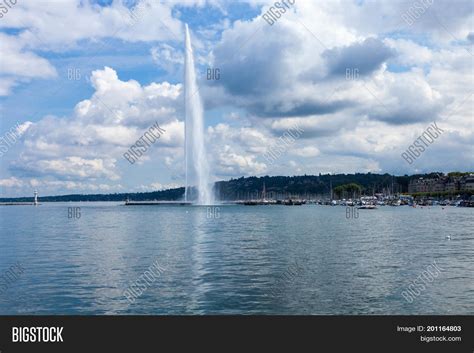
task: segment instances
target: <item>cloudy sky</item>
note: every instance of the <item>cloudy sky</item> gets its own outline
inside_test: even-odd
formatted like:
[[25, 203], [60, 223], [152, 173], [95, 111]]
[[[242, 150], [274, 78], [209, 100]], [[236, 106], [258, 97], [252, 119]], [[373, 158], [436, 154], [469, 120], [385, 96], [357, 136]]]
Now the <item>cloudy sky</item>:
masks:
[[[474, 170], [474, 121], [473, 117], [474, 5], [473, 1], [432, 1], [296, 0], [272, 26], [262, 17], [275, 2], [254, 0], [247, 2], [212, 0], [140, 1], [18, 0], [15, 5], [0, 9], [0, 136], [14, 129], [19, 137], [0, 158], [0, 196], [31, 195], [35, 188], [43, 195], [75, 193], [100, 193], [155, 190], [184, 185], [184, 99], [183, 95], [184, 23], [189, 23], [199, 73], [198, 78], [205, 111], [207, 151], [214, 178], [220, 180], [253, 175], [287, 175], [364, 172], [406, 174], [430, 171]], [[129, 163], [121, 156], [156, 121], [167, 131], [135, 165]], [[411, 165], [399, 156], [434, 120], [445, 132]], [[305, 133], [271, 165], [263, 156], [295, 122]], [[220, 80], [207, 80], [207, 68], [220, 69]]]

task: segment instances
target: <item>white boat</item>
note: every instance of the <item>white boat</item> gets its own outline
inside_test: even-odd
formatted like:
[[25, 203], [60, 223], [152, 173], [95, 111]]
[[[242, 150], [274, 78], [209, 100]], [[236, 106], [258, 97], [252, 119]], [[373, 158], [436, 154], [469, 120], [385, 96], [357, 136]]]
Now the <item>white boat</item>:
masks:
[[378, 208], [374, 205], [370, 204], [364, 204], [366, 205], [362, 205], [357, 208], [359, 209], [376, 209]]

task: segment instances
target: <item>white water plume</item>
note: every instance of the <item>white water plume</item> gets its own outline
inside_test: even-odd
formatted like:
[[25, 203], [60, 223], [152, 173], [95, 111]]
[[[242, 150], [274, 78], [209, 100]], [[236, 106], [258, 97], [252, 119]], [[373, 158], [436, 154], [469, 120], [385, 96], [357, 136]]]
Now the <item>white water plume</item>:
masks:
[[185, 119], [185, 151], [186, 159], [185, 164], [186, 170], [185, 201], [188, 201], [188, 194], [190, 185], [196, 185], [198, 193], [197, 203], [200, 205], [211, 205], [214, 201], [209, 168], [205, 146], [204, 137], [204, 125], [203, 108], [196, 78], [196, 73], [194, 65], [194, 60], [189, 30], [186, 23], [185, 36]]

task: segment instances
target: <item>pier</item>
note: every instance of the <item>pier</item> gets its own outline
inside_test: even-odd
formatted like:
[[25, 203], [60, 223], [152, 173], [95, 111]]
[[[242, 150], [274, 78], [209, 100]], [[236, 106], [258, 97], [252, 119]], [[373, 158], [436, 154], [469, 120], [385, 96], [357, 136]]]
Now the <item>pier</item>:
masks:
[[172, 205], [179, 206], [187, 206], [192, 205], [192, 202], [186, 201], [138, 201], [134, 201], [126, 200], [124, 205], [127, 206], [139, 206], [148, 205], [152, 206], [159, 205], [174, 206]]
[[5, 202], [0, 202], [0, 206], [10, 206], [27, 205], [31, 205], [35, 206], [40, 205], [39, 201], [38, 200], [38, 193], [36, 189], [34, 192], [34, 197], [33, 202], [23, 202], [19, 201]]
[[39, 205], [39, 203], [29, 202], [0, 202], [0, 206], [7, 206], [24, 205]]

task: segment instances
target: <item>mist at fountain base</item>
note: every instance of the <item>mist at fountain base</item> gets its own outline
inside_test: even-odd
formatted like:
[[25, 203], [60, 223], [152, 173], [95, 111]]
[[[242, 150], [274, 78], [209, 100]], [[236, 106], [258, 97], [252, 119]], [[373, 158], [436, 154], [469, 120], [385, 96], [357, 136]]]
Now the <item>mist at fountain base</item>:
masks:
[[197, 188], [193, 186], [188, 186], [187, 191], [187, 198], [183, 197], [181, 200], [187, 204], [185, 205], [198, 206], [210, 206], [219, 205], [222, 203], [221, 202], [215, 195], [214, 185], [210, 185], [210, 187], [212, 194], [212, 201], [208, 203], [199, 201], [199, 192]]

